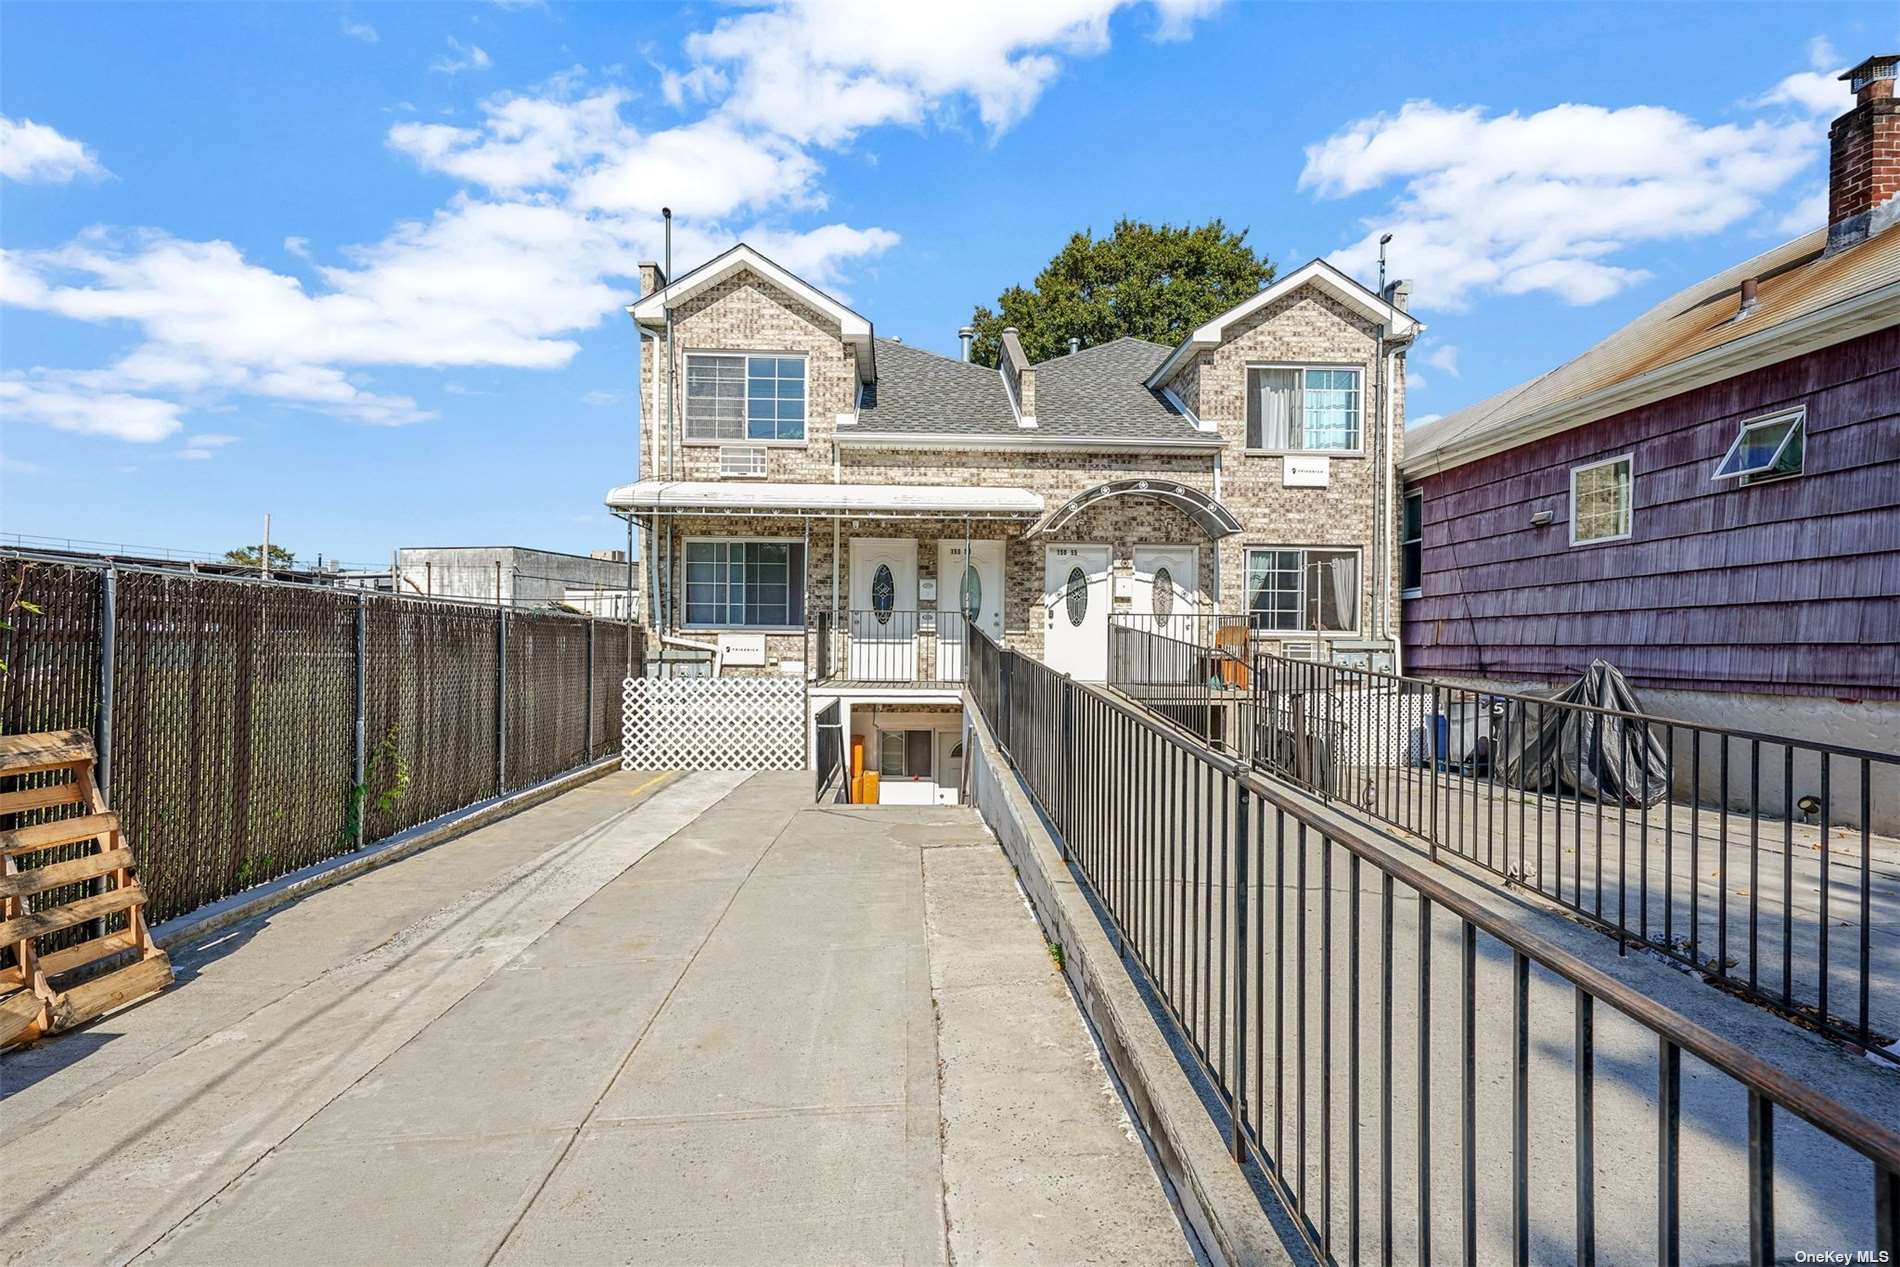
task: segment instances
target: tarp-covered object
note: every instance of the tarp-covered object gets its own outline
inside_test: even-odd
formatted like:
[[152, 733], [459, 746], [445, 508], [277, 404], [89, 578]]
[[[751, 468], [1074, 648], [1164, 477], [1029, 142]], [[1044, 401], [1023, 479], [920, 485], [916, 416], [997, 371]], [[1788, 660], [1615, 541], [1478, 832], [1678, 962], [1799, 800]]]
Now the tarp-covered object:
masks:
[[1571, 792], [1582, 798], [1632, 805], [1655, 805], [1668, 793], [1668, 758], [1660, 727], [1567, 705], [1584, 705], [1626, 713], [1641, 713], [1640, 705], [1626, 680], [1614, 666], [1598, 658], [1578, 681], [1551, 697], [1549, 707], [1511, 699], [1494, 736], [1505, 758], [1504, 776], [1509, 785], [1527, 790]]

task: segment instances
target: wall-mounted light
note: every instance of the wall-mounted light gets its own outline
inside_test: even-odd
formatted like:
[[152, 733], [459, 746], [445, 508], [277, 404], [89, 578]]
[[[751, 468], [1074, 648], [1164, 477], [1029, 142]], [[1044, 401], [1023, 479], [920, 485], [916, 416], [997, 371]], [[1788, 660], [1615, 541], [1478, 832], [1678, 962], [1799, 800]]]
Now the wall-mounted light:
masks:
[[1531, 522], [1534, 527], [1547, 527], [1554, 521], [1554, 512], [1550, 510], [1542, 510], [1532, 513]]

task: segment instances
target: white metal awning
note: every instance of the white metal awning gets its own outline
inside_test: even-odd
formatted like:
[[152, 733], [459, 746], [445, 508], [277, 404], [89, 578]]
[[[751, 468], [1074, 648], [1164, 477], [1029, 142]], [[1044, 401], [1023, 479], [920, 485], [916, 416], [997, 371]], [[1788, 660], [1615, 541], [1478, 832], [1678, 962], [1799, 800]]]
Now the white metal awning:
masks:
[[1189, 516], [1214, 541], [1242, 532], [1241, 523], [1228, 509], [1207, 493], [1177, 481], [1145, 477], [1109, 481], [1085, 490], [1038, 521], [1025, 535], [1032, 538], [1057, 533], [1090, 507], [1106, 498], [1121, 496], [1147, 497], [1172, 506]]
[[975, 487], [955, 485], [911, 485], [646, 480], [612, 489], [605, 500], [609, 509], [624, 514], [737, 514], [817, 518], [852, 517], [957, 517], [1032, 520], [1043, 514], [1044, 502], [1042, 495], [1017, 487]]

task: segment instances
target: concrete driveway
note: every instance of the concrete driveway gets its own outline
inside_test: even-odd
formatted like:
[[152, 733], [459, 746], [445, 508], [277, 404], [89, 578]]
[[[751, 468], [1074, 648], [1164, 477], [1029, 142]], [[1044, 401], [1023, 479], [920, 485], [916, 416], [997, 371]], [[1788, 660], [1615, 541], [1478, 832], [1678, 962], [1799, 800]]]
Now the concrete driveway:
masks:
[[1162, 1263], [1195, 1257], [991, 836], [967, 809], [814, 807], [802, 775], [613, 775], [515, 817], [267, 915], [176, 956], [181, 983], [163, 996], [0, 1061], [1, 1262], [542, 1263]]

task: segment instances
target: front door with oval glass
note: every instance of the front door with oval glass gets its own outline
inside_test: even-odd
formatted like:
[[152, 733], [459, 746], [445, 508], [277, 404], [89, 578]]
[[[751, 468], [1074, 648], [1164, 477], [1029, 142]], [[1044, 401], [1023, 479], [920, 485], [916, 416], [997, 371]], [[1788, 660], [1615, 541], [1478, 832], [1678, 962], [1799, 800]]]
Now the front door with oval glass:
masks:
[[1106, 679], [1110, 548], [1104, 545], [1050, 545], [1046, 549], [1044, 607], [1044, 661], [1059, 672], [1066, 672], [1081, 681], [1101, 681]]
[[850, 609], [844, 625], [850, 678], [859, 681], [910, 682], [916, 680], [918, 666], [917, 643], [918, 632], [916, 540], [909, 538], [854, 538], [850, 541], [849, 566]]
[[1177, 639], [1196, 641], [1194, 616], [1201, 608], [1201, 595], [1198, 580], [1198, 549], [1192, 546], [1136, 546], [1133, 552], [1134, 583], [1128, 621], [1135, 628]]
[[1003, 541], [968, 541], [941, 541], [938, 558], [937, 619], [937, 660], [940, 680], [955, 682], [963, 679], [965, 624], [973, 621], [976, 628], [1000, 644], [1003, 639]]

